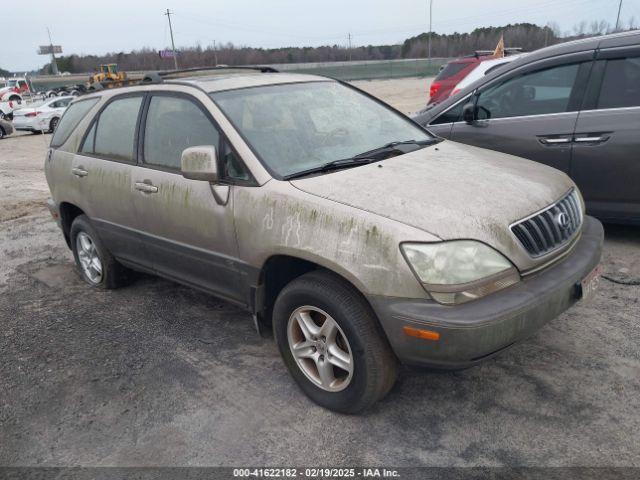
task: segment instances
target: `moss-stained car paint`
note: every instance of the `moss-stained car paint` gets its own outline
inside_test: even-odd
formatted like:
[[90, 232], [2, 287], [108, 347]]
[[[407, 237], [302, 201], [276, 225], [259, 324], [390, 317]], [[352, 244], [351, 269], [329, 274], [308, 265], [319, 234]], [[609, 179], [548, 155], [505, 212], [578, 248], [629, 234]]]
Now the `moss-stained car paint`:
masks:
[[407, 239], [430, 242], [439, 240], [436, 236], [396, 221], [385, 219], [373, 214], [301, 191], [288, 182], [272, 181], [260, 188], [238, 188], [234, 190], [235, 220], [241, 258], [253, 265], [261, 265], [272, 255], [289, 255], [317, 263], [335, 271], [349, 279], [364, 293], [391, 296], [408, 296], [412, 298], [424, 298], [428, 295], [415, 279], [401, 253], [399, 247], [400, 242]]

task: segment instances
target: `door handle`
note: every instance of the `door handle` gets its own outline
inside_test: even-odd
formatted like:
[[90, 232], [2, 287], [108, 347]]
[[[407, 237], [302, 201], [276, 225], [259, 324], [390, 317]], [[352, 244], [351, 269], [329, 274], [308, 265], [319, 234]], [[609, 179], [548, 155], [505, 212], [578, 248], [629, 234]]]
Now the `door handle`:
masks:
[[73, 167], [71, 171], [73, 175], [77, 176], [78, 177], [85, 177], [88, 175], [88, 171], [84, 170], [84, 168], [82, 167]]
[[544, 137], [539, 139], [539, 141], [543, 144], [548, 145], [552, 145], [567, 144], [571, 143], [571, 138], [544, 138]]
[[146, 182], [136, 182], [135, 185], [135, 189], [145, 193], [157, 193], [158, 191], [158, 187]]
[[577, 143], [601, 143], [605, 141], [610, 137], [607, 136], [588, 136], [584, 137], [575, 137], [574, 140]]

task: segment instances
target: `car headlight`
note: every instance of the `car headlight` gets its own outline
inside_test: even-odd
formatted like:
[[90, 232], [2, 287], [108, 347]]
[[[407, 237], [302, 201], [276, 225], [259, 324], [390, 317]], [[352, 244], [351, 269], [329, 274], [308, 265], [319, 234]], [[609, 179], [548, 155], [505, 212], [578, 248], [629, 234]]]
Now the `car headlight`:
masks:
[[408, 263], [417, 277], [435, 300], [444, 304], [458, 304], [479, 298], [517, 283], [520, 279], [519, 273], [509, 260], [492, 248], [478, 241], [466, 240], [458, 240], [436, 243], [402, 243], [401, 249]]

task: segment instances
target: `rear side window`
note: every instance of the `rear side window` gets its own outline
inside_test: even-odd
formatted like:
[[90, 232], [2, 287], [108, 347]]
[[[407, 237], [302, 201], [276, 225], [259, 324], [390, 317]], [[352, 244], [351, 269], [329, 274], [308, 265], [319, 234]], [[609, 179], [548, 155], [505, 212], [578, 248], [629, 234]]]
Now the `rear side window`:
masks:
[[144, 144], [144, 163], [177, 170], [181, 170], [181, 157], [183, 150], [191, 146], [212, 145], [218, 148], [219, 144], [219, 134], [215, 126], [198, 106], [193, 102], [185, 98], [158, 95], [152, 97], [146, 118]]
[[82, 152], [89, 153], [119, 161], [132, 161], [134, 157], [135, 130], [143, 97], [141, 96], [119, 98], [109, 103], [100, 114], [90, 131], [82, 147]]
[[620, 59], [608, 60], [606, 65], [597, 108], [600, 109], [640, 106], [640, 56]]
[[447, 79], [454, 76], [459, 73], [470, 65], [470, 63], [448, 63], [440, 72], [435, 79], [436, 81], [441, 80]]
[[78, 124], [92, 107], [98, 102], [99, 98], [91, 98], [93, 99], [82, 100], [71, 105], [65, 112], [57, 126], [51, 142], [51, 147], [59, 147], [64, 143]]

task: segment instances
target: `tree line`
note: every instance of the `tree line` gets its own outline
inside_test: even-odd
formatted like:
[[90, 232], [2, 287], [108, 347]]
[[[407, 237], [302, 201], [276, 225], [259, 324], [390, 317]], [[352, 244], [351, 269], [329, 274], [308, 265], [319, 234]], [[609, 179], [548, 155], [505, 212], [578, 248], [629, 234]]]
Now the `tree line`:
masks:
[[[338, 44], [316, 47], [287, 47], [270, 49], [240, 46], [229, 43], [208, 47], [197, 46], [180, 49], [178, 60], [181, 68], [220, 65], [245, 65], [343, 61], [352, 60], [386, 60], [408, 58], [426, 58], [429, 53], [429, 33], [424, 33], [407, 39], [400, 45], [372, 45], [349, 48]], [[497, 27], [478, 28], [469, 33], [431, 34], [431, 57], [454, 57], [471, 54], [476, 50], [494, 49], [502, 35], [507, 47], [520, 47], [527, 51], [582, 37], [609, 33], [614, 29], [606, 22], [582, 22], [574, 27], [573, 31], [562, 34], [554, 23], [543, 26], [527, 23], [522, 23]], [[90, 72], [100, 64], [117, 63], [122, 70], [160, 70], [173, 68], [173, 59], [160, 58], [158, 51], [147, 47], [129, 52], [109, 53], [105, 55], [75, 55], [62, 56], [56, 59], [60, 72], [81, 73]], [[39, 73], [51, 73], [51, 65], [47, 63]], [[633, 17], [628, 23], [628, 29], [636, 29]]]

